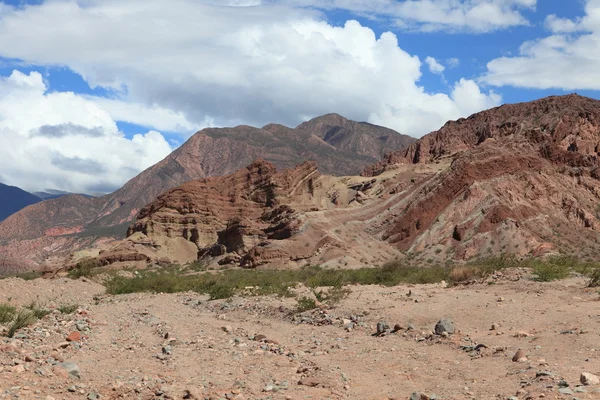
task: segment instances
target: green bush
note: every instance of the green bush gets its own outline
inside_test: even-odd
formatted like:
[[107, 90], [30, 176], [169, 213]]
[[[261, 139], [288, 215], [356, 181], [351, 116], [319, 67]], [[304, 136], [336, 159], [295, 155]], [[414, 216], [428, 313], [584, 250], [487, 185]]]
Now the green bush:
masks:
[[89, 278], [93, 276], [97, 273], [96, 269], [101, 266], [98, 260], [91, 258], [85, 258], [77, 263], [75, 267], [68, 272], [68, 276], [73, 279], [77, 279], [81, 277], [85, 277]]
[[16, 315], [13, 320], [9, 328], [7, 335], [11, 339], [17, 331], [22, 328], [32, 324], [36, 321], [35, 315], [29, 310], [25, 309], [21, 309]]
[[600, 285], [600, 268], [596, 268], [590, 272], [589, 277], [588, 287], [599, 287]]
[[548, 282], [563, 279], [569, 276], [571, 271], [571, 265], [565, 262], [561, 259], [550, 259], [546, 260], [531, 260], [529, 263], [534, 275], [536, 275], [536, 280], [543, 282]]
[[71, 314], [75, 312], [78, 309], [79, 305], [77, 304], [72, 304], [68, 305], [62, 305], [58, 307], [58, 310], [63, 314]]
[[14, 316], [16, 312], [16, 307], [6, 303], [0, 303], [0, 324], [4, 324], [12, 321]]
[[313, 299], [305, 296], [299, 299], [298, 298], [298, 303], [295, 311], [299, 313], [315, 309], [317, 308], [316, 301]]
[[51, 311], [42, 307], [37, 302], [33, 301], [28, 305], [24, 307], [29, 310], [33, 315], [36, 319], [40, 319], [49, 314]]

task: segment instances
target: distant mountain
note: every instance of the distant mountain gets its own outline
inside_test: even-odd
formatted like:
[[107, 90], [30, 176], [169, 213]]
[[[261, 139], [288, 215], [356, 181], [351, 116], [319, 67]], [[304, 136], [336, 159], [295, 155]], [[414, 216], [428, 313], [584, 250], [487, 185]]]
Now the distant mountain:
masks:
[[291, 168], [306, 161], [315, 161], [320, 171], [332, 175], [358, 175], [363, 168], [380, 160], [386, 152], [411, 145], [415, 139], [386, 128], [368, 123], [351, 121], [336, 114], [329, 114], [301, 124], [296, 129], [272, 123], [261, 128], [242, 126], [231, 128], [207, 128], [195, 134], [184, 144], [160, 162], [139, 174], [114, 193], [93, 199], [78, 195], [68, 195], [42, 202], [27, 210], [13, 215], [0, 224], [0, 252], [15, 259], [24, 258], [38, 262], [53, 254], [65, 254], [82, 246], [87, 246], [95, 237], [123, 237], [129, 224], [142, 207], [155, 200], [157, 196], [169, 189], [194, 179], [229, 174], [252, 163], [256, 159], [261, 158], [280, 168]]
[[[75, 194], [70, 192], [59, 190], [46, 189], [45, 191], [33, 192], [34, 195], [42, 199], [42, 200], [46, 200], [55, 199], [66, 195]], [[95, 197], [95, 196], [90, 195], [86, 194], [79, 194], [90, 198]]]
[[0, 222], [12, 214], [28, 206], [43, 201], [40, 197], [25, 191], [15, 186], [10, 186], [0, 183]]

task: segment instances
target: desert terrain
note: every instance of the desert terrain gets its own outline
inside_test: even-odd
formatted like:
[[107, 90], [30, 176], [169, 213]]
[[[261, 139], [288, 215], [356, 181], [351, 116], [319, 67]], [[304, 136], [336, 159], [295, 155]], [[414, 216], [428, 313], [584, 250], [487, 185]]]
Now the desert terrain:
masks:
[[[581, 374], [600, 374], [599, 307], [600, 295], [596, 289], [586, 288], [587, 278], [575, 275], [555, 282], [536, 282], [526, 269], [507, 269], [468, 285], [431, 284], [394, 286], [350, 285], [338, 302], [315, 302], [316, 308], [299, 312], [299, 298], [314, 296], [315, 292], [301, 285], [292, 289], [296, 297], [259, 296], [212, 300], [196, 292], [107, 295], [103, 286], [86, 278], [24, 281], [18, 278], [0, 279], [0, 303], [26, 307], [33, 302], [51, 312], [9, 338], [0, 338], [0, 399], [436, 399], [600, 399], [600, 384], [582, 385]], [[436, 325], [441, 318], [453, 321], [455, 333], [436, 335]]]

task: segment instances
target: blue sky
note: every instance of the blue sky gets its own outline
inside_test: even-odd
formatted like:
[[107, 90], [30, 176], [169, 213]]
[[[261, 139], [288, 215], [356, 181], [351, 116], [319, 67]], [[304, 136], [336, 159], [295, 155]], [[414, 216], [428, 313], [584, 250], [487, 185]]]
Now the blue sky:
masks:
[[[0, 139], [12, 145], [10, 154], [0, 154], [0, 181], [34, 190], [49, 188], [87, 192], [112, 190], [145, 168], [160, 160], [197, 130], [208, 126], [255, 125], [277, 122], [292, 126], [318, 115], [335, 112], [357, 120], [366, 120], [418, 137], [440, 127], [445, 122], [507, 102], [528, 101], [550, 95], [574, 92], [600, 99], [600, 19], [600, 0], [175, 0], [168, 2], [160, 0], [0, 0]], [[40, 163], [46, 173], [39, 176]]]

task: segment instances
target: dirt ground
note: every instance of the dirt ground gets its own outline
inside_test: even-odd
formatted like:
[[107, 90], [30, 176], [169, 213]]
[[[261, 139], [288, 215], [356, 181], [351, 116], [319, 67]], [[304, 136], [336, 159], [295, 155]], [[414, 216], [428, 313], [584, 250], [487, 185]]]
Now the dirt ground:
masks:
[[[0, 301], [22, 306], [35, 301], [51, 309], [68, 304], [79, 304], [79, 309], [71, 315], [54, 311], [11, 338], [0, 337], [0, 399], [347, 399], [408, 399], [414, 391], [439, 399], [600, 399], [600, 385], [582, 386], [579, 379], [582, 373], [600, 374], [600, 295], [596, 289], [586, 289], [583, 277], [548, 283], [533, 282], [525, 277], [506, 273], [486, 283], [446, 288], [444, 284], [388, 287], [352, 286], [350, 295], [335, 305], [298, 314], [294, 312], [298, 303], [295, 298], [251, 297], [212, 301], [196, 293], [163, 294], [105, 295], [102, 286], [84, 279], [76, 281], [66, 279], [25, 281], [12, 279], [0, 280]], [[457, 332], [447, 336], [434, 335], [432, 331], [440, 318], [452, 319]], [[379, 336], [375, 335], [379, 321], [391, 327]], [[520, 348], [527, 360], [511, 361]], [[65, 338], [78, 331], [82, 339], [67, 342]], [[70, 375], [74, 362], [78, 370]]]

